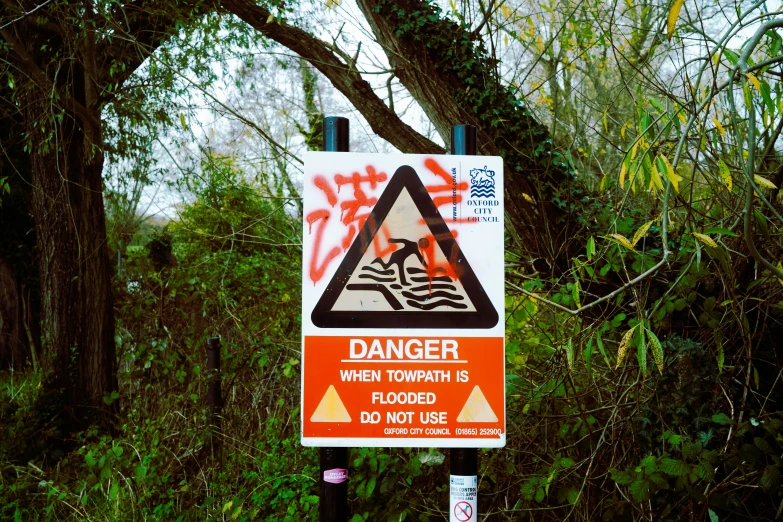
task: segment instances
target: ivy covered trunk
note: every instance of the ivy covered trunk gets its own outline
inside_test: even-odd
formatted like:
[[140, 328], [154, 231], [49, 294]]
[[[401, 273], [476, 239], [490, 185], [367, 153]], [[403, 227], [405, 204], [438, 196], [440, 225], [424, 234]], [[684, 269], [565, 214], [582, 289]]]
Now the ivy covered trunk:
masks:
[[[32, 211], [36, 226], [39, 255], [43, 349], [42, 366], [46, 376], [46, 399], [63, 436], [83, 429], [93, 422], [106, 423], [116, 407], [116, 402], [109, 405], [103, 399], [116, 390], [114, 324], [110, 266], [107, 247], [102, 178], [103, 162], [100, 105], [90, 75], [80, 61], [65, 65], [58, 78], [68, 78], [59, 87], [72, 95], [58, 106], [53, 105], [46, 90], [31, 88], [27, 92], [23, 112], [32, 169]], [[89, 64], [89, 46], [85, 45], [86, 56], [85, 63]]]
[[442, 17], [438, 7], [425, 0], [358, 0], [358, 4], [369, 23], [378, 42], [384, 50], [395, 75], [419, 104], [446, 143], [450, 142], [450, 131], [453, 125], [467, 123], [478, 127], [479, 154], [503, 156], [505, 165], [506, 208], [515, 230], [519, 236], [521, 250], [532, 258], [543, 257], [553, 261], [565, 261], [568, 257], [565, 247], [571, 228], [564, 202], [573, 174], [562, 155], [554, 149], [551, 138], [546, 128], [535, 120], [515, 94], [501, 83], [497, 70], [498, 63], [489, 56], [480, 38], [465, 27]]

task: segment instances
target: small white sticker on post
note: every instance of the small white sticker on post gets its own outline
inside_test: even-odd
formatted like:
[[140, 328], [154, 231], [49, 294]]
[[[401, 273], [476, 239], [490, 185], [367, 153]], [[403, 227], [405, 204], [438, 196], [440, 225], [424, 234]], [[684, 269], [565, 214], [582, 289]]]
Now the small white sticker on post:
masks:
[[450, 522], [465, 522], [477, 520], [477, 476], [470, 476], [450, 475]]

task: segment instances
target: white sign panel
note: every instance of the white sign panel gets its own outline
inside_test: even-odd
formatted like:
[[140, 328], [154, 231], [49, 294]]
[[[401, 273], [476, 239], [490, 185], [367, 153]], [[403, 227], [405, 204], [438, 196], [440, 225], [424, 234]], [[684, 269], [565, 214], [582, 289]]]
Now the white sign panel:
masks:
[[477, 156], [391, 155], [354, 153], [312, 152], [305, 154], [303, 256], [303, 296], [302, 443], [309, 446], [379, 446], [502, 447], [505, 443], [504, 282], [503, 167], [501, 158]]

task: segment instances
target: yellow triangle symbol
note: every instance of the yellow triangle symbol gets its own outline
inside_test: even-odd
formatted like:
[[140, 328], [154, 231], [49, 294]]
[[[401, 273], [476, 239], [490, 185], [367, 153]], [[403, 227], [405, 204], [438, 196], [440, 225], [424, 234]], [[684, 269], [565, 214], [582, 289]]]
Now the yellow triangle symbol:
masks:
[[330, 385], [315, 411], [311, 417], [311, 422], [351, 422], [351, 418], [336, 390], [334, 386]]
[[467, 423], [474, 422], [497, 422], [498, 419], [488, 402], [486, 398], [478, 385], [476, 385], [470, 395], [457, 418], [457, 422], [463, 422]]

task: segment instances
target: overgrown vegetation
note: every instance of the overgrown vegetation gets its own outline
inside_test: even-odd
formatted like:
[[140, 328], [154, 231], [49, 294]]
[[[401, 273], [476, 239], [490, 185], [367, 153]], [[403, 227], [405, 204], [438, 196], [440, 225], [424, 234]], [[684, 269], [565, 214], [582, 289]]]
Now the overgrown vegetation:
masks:
[[[300, 312], [302, 210], [297, 179], [300, 151], [319, 146], [322, 117], [343, 107], [317, 68], [338, 62], [330, 79], [374, 128], [380, 122], [435, 148], [455, 116], [469, 118], [506, 161], [507, 209], [506, 268], [507, 448], [480, 452], [479, 504], [483, 520], [773, 520], [783, 516], [783, 361], [778, 342], [783, 334], [781, 210], [783, 104], [781, 14], [762, 3], [741, 2], [731, 8], [708, 2], [449, 2], [356, 0], [374, 35], [391, 68], [364, 57], [355, 35], [340, 26], [348, 16], [341, 2], [292, 3], [231, 1], [227, 12], [209, 4], [187, 2], [139, 10], [120, 3], [82, 10], [53, 1], [33, 15], [0, 6], [2, 110], [0, 176], [0, 260], [8, 264], [25, 302], [9, 317], [6, 296], [0, 303], [0, 467], [0, 520], [318, 520], [318, 453], [299, 444]], [[445, 449], [351, 449], [350, 521], [445, 520], [448, 493]], [[99, 399], [91, 404], [73, 373], [87, 354], [83, 335], [66, 335], [52, 325], [70, 308], [54, 304], [58, 280], [87, 311], [91, 276], [103, 269], [110, 286], [111, 345], [116, 347]], [[86, 218], [68, 238], [77, 268], [51, 272], [52, 244], [36, 233], [68, 228], [42, 205], [62, 181], [53, 165], [61, 165], [70, 193], [57, 207]], [[217, 334], [222, 341], [222, 432], [215, 432], [207, 402], [206, 341]], [[82, 271], [83, 239], [106, 257], [105, 267]], [[306, 36], [303, 59], [284, 56], [293, 24]], [[84, 71], [98, 71], [99, 103], [82, 96]], [[415, 130], [396, 115], [422, 109], [433, 126]], [[28, 329], [11, 353], [5, 329], [10, 317]], [[107, 45], [113, 58], [98, 68], [85, 41]], [[355, 84], [357, 71], [386, 75], [373, 92]], [[19, 51], [20, 26], [37, 32], [22, 44], [35, 51], [32, 66]], [[245, 20], [259, 14], [279, 32], [241, 25], [230, 13]], [[107, 211], [82, 203], [102, 192]], [[88, 176], [99, 157], [106, 160], [101, 179]], [[121, 57], [133, 56], [133, 72], [119, 73]], [[104, 122], [99, 133], [77, 104]], [[378, 144], [369, 137], [355, 148], [371, 150]], [[82, 225], [98, 215], [107, 228]], [[56, 81], [42, 89], [40, 69]], [[69, 67], [72, 75], [58, 77], [54, 65]], [[430, 93], [414, 84], [426, 73]], [[153, 220], [154, 204], [171, 208]], [[324, 21], [329, 39], [311, 29]], [[154, 39], [137, 28], [154, 25]], [[57, 140], [64, 132], [78, 147]]]

